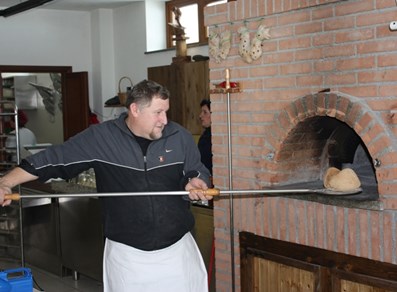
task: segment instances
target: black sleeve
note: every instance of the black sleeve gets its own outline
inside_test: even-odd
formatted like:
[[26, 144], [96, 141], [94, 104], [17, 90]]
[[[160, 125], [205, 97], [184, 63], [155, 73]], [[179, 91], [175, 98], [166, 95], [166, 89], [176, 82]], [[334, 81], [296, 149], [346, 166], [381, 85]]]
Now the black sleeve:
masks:
[[182, 179], [181, 182], [181, 190], [185, 190], [186, 185], [187, 185], [190, 180], [191, 179], [199, 176], [199, 172], [197, 171], [191, 171], [187, 173], [186, 174]]
[[33, 175], [38, 176], [38, 175], [35, 168], [26, 160], [24, 158], [18, 166], [19, 167], [26, 171], [27, 172]]

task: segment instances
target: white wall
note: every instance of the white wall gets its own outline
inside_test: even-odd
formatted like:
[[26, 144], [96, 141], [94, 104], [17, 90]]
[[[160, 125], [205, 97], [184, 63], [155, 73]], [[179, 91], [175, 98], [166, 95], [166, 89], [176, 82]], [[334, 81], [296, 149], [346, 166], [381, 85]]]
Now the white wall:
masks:
[[112, 117], [110, 109], [104, 109], [104, 102], [115, 95], [115, 54], [113, 20], [113, 11], [108, 9], [99, 9], [91, 13], [92, 41], [92, 58], [93, 62], [92, 73], [93, 86], [91, 107], [93, 111], [99, 115], [100, 120], [104, 120]]
[[[0, 18], [0, 36], [1, 40], [0, 55], [0, 65], [7, 65], [73, 66], [73, 71], [88, 71], [89, 77], [90, 105], [94, 112], [98, 113], [101, 120], [105, 120], [116, 116], [125, 109], [111, 108], [104, 108], [104, 102], [117, 94], [119, 79], [123, 76], [128, 76], [136, 83], [147, 78], [147, 67], [170, 65], [176, 52], [172, 50], [146, 54], [146, 32], [145, 23], [150, 23], [156, 19], [147, 20], [145, 16], [145, 2], [134, 2], [130, 4], [113, 10], [107, 9], [102, 9], [91, 12], [61, 11], [42, 8], [35, 9], [7, 18]], [[208, 55], [208, 46], [188, 49], [188, 54], [192, 56], [196, 54]], [[151, 29], [148, 38], [156, 38], [157, 36]]]
[[0, 59], [0, 64], [5, 65], [57, 65], [72, 66], [74, 71], [91, 71], [91, 37], [90, 14], [86, 12], [55, 11], [51, 10], [37, 9], [6, 18], [0, 18], [0, 36], [1, 40]]

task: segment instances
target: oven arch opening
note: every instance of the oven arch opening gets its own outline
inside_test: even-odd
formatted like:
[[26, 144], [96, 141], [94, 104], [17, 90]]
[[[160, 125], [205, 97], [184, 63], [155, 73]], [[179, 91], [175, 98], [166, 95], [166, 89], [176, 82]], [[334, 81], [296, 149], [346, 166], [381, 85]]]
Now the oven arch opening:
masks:
[[[389, 140], [384, 126], [378, 118], [373, 115], [366, 105], [352, 97], [335, 92], [312, 94], [298, 98], [286, 106], [275, 115], [273, 123], [267, 132], [270, 139], [263, 151], [262, 173], [259, 177], [264, 185], [273, 186], [322, 187], [323, 176], [327, 168], [331, 166], [339, 168], [351, 167], [358, 173], [364, 190], [360, 195], [344, 196], [342, 200], [369, 201], [383, 201], [381, 190], [385, 188], [377, 180], [387, 169], [392, 161], [386, 158], [393, 147]], [[375, 165], [377, 161], [382, 161], [382, 166]]]
[[280, 149], [276, 157], [277, 164], [281, 166], [282, 172], [289, 175], [284, 177], [285, 182], [279, 182], [283, 185], [304, 186], [309, 186], [313, 188], [322, 188], [324, 174], [329, 167], [335, 167], [339, 169], [350, 168], [354, 170], [360, 179], [363, 191], [362, 193], [358, 194], [343, 196], [343, 199], [356, 200], [360, 201], [365, 200], [377, 200], [379, 196], [377, 189], [376, 171], [372, 159], [367, 148], [361, 139], [354, 130], [345, 123], [334, 118], [325, 116], [314, 116], [306, 119], [298, 123], [290, 132], [281, 145]]

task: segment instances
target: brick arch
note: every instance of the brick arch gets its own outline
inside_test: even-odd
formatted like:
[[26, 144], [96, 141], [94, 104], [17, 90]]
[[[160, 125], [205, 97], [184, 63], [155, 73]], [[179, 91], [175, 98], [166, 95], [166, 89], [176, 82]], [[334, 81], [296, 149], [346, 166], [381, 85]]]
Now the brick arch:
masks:
[[[291, 157], [295, 155], [296, 157], [305, 155], [309, 158], [314, 155], [318, 149], [312, 149], [310, 145], [306, 147], [310, 141], [306, 138], [311, 135], [308, 130], [305, 134], [305, 127], [308, 128], [311, 122], [324, 117], [333, 118], [344, 123], [352, 129], [358, 135], [365, 145], [373, 161], [378, 158], [384, 166], [390, 166], [394, 163], [395, 159], [388, 159], [389, 155], [395, 156], [392, 153], [393, 145], [387, 130], [379, 119], [368, 107], [365, 103], [354, 97], [344, 95], [338, 92], [321, 93], [311, 94], [296, 99], [275, 115], [274, 122], [270, 128], [269, 132], [268, 147], [264, 156], [267, 157], [264, 168], [266, 173], [262, 178], [268, 180], [270, 184], [276, 184], [285, 181], [293, 182], [293, 178], [299, 182], [301, 172], [313, 171], [313, 176], [318, 175], [318, 167], [316, 172], [316, 167], [315, 163], [311, 164], [306, 161], [303, 163]], [[379, 181], [385, 181], [381, 177], [386, 175], [382, 167], [376, 169], [376, 175]], [[302, 139], [302, 144], [294, 143], [294, 135], [302, 135], [296, 139]], [[295, 147], [300, 149], [291, 155], [291, 149]], [[382, 185], [378, 188], [382, 189]], [[302, 131], [298, 128], [301, 127]]]

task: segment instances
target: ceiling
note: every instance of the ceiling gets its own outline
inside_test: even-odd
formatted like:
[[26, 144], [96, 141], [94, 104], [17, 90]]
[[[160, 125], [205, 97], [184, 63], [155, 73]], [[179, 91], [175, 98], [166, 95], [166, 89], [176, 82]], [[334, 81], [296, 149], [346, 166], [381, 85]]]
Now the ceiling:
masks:
[[[132, 2], [141, 1], [139, 0], [55, 0], [40, 6], [41, 8], [61, 10], [89, 11], [101, 8], [105, 8], [110, 9], [117, 8], [128, 4]], [[5, 8], [13, 6], [26, 1], [20, 0], [0, 0], [0, 7]]]

